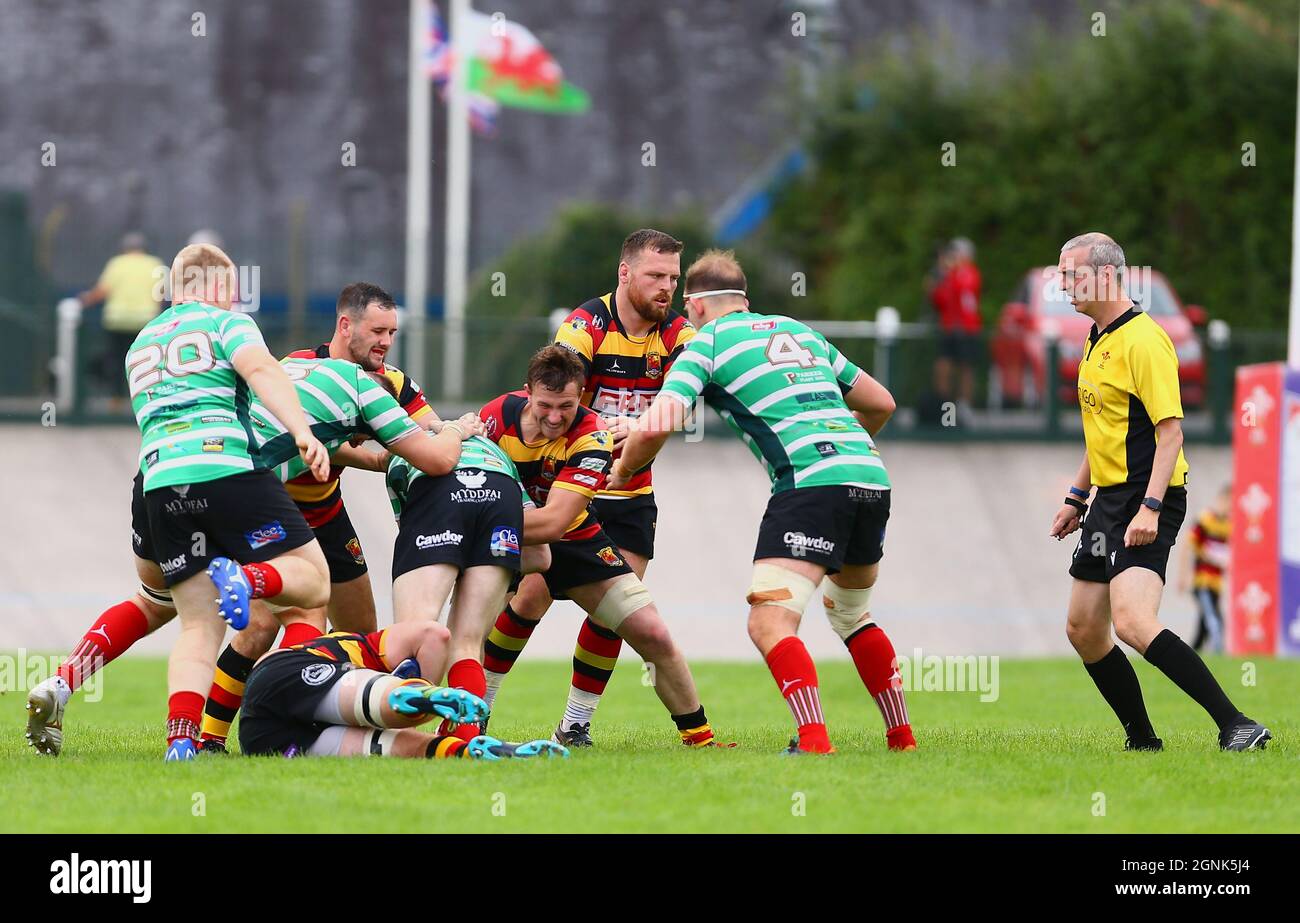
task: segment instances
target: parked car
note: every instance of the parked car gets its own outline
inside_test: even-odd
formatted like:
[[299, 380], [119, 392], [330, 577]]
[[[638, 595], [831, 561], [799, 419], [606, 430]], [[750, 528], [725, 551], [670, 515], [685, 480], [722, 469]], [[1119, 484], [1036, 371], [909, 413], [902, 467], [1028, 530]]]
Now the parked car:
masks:
[[[1034, 406], [1041, 403], [1046, 392], [1048, 342], [1054, 338], [1059, 344], [1059, 365], [1052, 377], [1062, 404], [1077, 402], [1077, 368], [1093, 321], [1077, 312], [1060, 287], [1057, 267], [1049, 266], [1028, 270], [1003, 308], [991, 341], [990, 404], [997, 407]], [[1195, 329], [1208, 323], [1208, 313], [1199, 305], [1184, 305], [1163, 274], [1153, 270], [1131, 273], [1127, 283], [1128, 294], [1169, 334], [1178, 358], [1182, 400], [1185, 407], [1197, 407], [1204, 404], [1206, 373], [1202, 346]]]

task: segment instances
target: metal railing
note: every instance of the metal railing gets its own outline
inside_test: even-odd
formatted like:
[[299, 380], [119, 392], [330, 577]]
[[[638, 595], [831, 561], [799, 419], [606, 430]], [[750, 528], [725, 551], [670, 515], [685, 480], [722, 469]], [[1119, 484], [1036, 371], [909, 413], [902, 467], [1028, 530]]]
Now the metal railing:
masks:
[[[953, 407], [948, 417], [934, 415], [933, 371], [938, 352], [937, 332], [932, 324], [902, 322], [893, 307], [882, 307], [871, 320], [808, 322], [831, 339], [848, 358], [865, 368], [893, 392], [899, 408], [890, 426], [890, 438], [1019, 440], [1034, 439], [1077, 439], [1081, 426], [1071, 384], [1047, 373], [1047, 386], [1017, 407], [1004, 406], [996, 384], [999, 370], [990, 353], [990, 336], [984, 335], [975, 364], [977, 391], [970, 407]], [[92, 372], [104, 350], [104, 334], [75, 299], [65, 299], [57, 305], [47, 385], [30, 388], [28, 395], [0, 394], [0, 417], [37, 418], [46, 402], [54, 401], [61, 421], [105, 422], [130, 420], [127, 410], [109, 401], [106, 376], [121, 367], [117, 362], [104, 362], [98, 377]], [[533, 351], [550, 340], [564, 312], [558, 310], [547, 317], [470, 317], [463, 322], [468, 347], [463, 401], [445, 407], [446, 412], [462, 410], [523, 384], [523, 371]], [[1286, 339], [1274, 331], [1233, 331], [1220, 321], [1212, 323], [1201, 339], [1205, 365], [1204, 398], [1198, 406], [1186, 406], [1185, 432], [1191, 441], [1229, 441], [1234, 370], [1238, 365], [1282, 359]], [[393, 364], [403, 366], [412, 349], [424, 349], [428, 381], [421, 383], [435, 406], [441, 403], [442, 324], [430, 322], [420, 343], [399, 334], [392, 349]], [[330, 334], [331, 317], [309, 318], [306, 341], [294, 336], [288, 317], [277, 314], [257, 318], [271, 351], [280, 354], [324, 341]], [[1044, 365], [1047, 370], [1059, 369], [1062, 344], [1048, 340]]]

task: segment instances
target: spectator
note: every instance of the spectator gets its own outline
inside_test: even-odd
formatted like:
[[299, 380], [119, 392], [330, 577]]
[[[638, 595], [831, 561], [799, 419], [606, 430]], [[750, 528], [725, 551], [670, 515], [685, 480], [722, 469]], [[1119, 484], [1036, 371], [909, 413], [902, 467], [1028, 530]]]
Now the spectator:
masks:
[[1213, 653], [1224, 653], [1224, 624], [1220, 600], [1230, 555], [1232, 486], [1228, 484], [1222, 488], [1212, 505], [1203, 510], [1191, 531], [1190, 540], [1185, 547], [1179, 587], [1181, 592], [1191, 591], [1196, 602], [1199, 620], [1192, 646], [1196, 651], [1207, 649]]
[[84, 307], [89, 307], [106, 300], [102, 321], [106, 341], [99, 368], [102, 382], [110, 396], [110, 411], [119, 413], [125, 408], [126, 380], [124, 369], [125, 356], [140, 329], [159, 313], [166, 269], [158, 258], [147, 253], [144, 234], [133, 232], [124, 235], [121, 242], [121, 253], [108, 261], [94, 287], [78, 296]]
[[974, 366], [981, 352], [979, 303], [981, 280], [975, 261], [975, 247], [967, 238], [956, 238], [949, 245], [940, 261], [941, 277], [928, 294], [937, 314], [939, 327], [939, 348], [934, 370], [934, 389], [943, 401], [954, 398], [953, 375], [955, 370], [958, 376], [956, 394], [957, 404], [968, 410], [971, 406], [974, 393]]

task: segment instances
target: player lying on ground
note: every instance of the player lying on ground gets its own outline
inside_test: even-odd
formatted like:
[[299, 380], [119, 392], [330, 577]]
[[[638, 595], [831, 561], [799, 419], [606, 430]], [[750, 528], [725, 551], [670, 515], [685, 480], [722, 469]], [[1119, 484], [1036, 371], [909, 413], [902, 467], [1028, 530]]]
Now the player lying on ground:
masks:
[[239, 630], [248, 621], [250, 592], [288, 605], [322, 606], [328, 599], [327, 569], [322, 553], [305, 521], [277, 478], [257, 464], [246, 427], [250, 388], [282, 422], [304, 466], [324, 478], [329, 454], [311, 432], [292, 383], [265, 346], [253, 318], [229, 312], [236, 285], [235, 267], [223, 251], [209, 244], [184, 247], [171, 266], [172, 307], [142, 328], [124, 362], [134, 413], [143, 437], [140, 458], [144, 503], [154, 553], [181, 620], [181, 630], [168, 663], [167, 760], [193, 758], [203, 703], [227, 623]]
[[[603, 484], [610, 463], [612, 440], [597, 414], [579, 403], [585, 371], [574, 353], [557, 345], [540, 349], [529, 362], [525, 389], [498, 397], [480, 411], [488, 435], [513, 461], [536, 508], [524, 511], [523, 536], [524, 545], [551, 544], [551, 564], [543, 575], [552, 599], [572, 599], [594, 622], [627, 641], [652, 668], [654, 690], [669, 712], [687, 746], [710, 746], [716, 744], [688, 667], [644, 585], [618, 553], [588, 505]], [[499, 626], [493, 629], [485, 646], [488, 665], [523, 647], [522, 640]], [[562, 727], [557, 727], [555, 739], [561, 741]], [[612, 661], [600, 665], [612, 670]]]
[[[1078, 389], [1085, 441], [1085, 456], [1048, 533], [1059, 540], [1078, 529], [1081, 535], [1068, 571], [1073, 579], [1067, 618], [1067, 635], [1101, 694], [1126, 731], [1125, 750], [1157, 751], [1163, 748], [1148, 715], [1136, 673], [1111, 633], [1140, 653], [1208, 713], [1217, 726], [1219, 747], [1232, 752], [1264, 748], [1272, 732], [1239, 711], [1197, 653], [1158, 619], [1168, 557], [1186, 513], [1187, 460], [1184, 455], [1177, 356], [1168, 334], [1126, 294], [1121, 274], [1127, 263], [1122, 247], [1104, 233], [1093, 232], [1071, 239], [1062, 248], [1058, 264], [1061, 286], [1078, 312], [1095, 321], [1078, 364]], [[1093, 486], [1097, 489], [1090, 508], [1085, 503]]]
[[[435, 439], [412, 441], [404, 438], [420, 432], [395, 400], [389, 379], [362, 371], [357, 365], [341, 360], [286, 360], [284, 367], [302, 401], [312, 433], [320, 433], [338, 457], [350, 460], [375, 455], [347, 447], [346, 440], [359, 434], [388, 444], [425, 472], [444, 473], [456, 462], [463, 431], [481, 428], [477, 415], [470, 414]], [[133, 489], [132, 510], [133, 550], [141, 589], [136, 597], [108, 609], [92, 624], [71, 656], [53, 676], [35, 687], [28, 695], [28, 740], [39, 752], [55, 755], [61, 750], [64, 710], [71, 694], [100, 668], [126, 651], [135, 642], [170, 621], [176, 611], [161, 568], [156, 562], [155, 535], [147, 514], [142, 475], [137, 475]], [[270, 477], [295, 477], [305, 470], [294, 443], [265, 404], [257, 400], [248, 410], [261, 464], [273, 467]], [[253, 604], [250, 622], [235, 638], [240, 649], [252, 652], [250, 663], [271, 647], [281, 624], [276, 615], [262, 604]], [[318, 620], [322, 609], [294, 609], [280, 614], [286, 623], [286, 642], [291, 644], [320, 634], [324, 626]], [[225, 681], [211, 697], [207, 708], [230, 708], [227, 729], [243, 692], [243, 680], [236, 683]], [[208, 502], [191, 496], [170, 499], [168, 511], [208, 512]], [[344, 413], [344, 407], [359, 408], [355, 413]], [[268, 547], [274, 547], [274, 534], [269, 534]], [[254, 600], [264, 591], [254, 586]]]
[[568, 756], [566, 748], [545, 740], [513, 745], [485, 735], [466, 741], [454, 736], [427, 734], [414, 729], [435, 717], [467, 725], [487, 719], [487, 703], [463, 690], [439, 688], [423, 679], [394, 677], [391, 668], [411, 658], [424, 676], [440, 676], [446, 667], [449, 631], [434, 622], [420, 620], [368, 634], [334, 633], [264, 655], [249, 676], [244, 712], [239, 731], [241, 749], [246, 755], [327, 756], [381, 756], [419, 758], [465, 757], [492, 760], [538, 756]]
[[[444, 423], [431, 414], [435, 440], [407, 438], [423, 432], [397, 401], [399, 393], [390, 375], [367, 371], [346, 359], [290, 359], [282, 362], [294, 381], [311, 424], [332, 453], [331, 471], [348, 466], [384, 471], [387, 456], [350, 446], [350, 441], [373, 438], [426, 474], [445, 475], [458, 460], [462, 439], [481, 431], [481, 423], [472, 412], [453, 423]], [[204, 712], [201, 747], [206, 750], [222, 750], [240, 703], [243, 686], [254, 661], [273, 646], [282, 622], [285, 626], [284, 647], [323, 633], [327, 611], [294, 609], [277, 615], [258, 608], [248, 626], [231, 640], [219, 659]], [[273, 420], [255, 403], [251, 414], [253, 428], [268, 461], [285, 482], [302, 481], [302, 466], [283, 452], [284, 437]], [[328, 537], [334, 525], [325, 525]]]
[[749, 635], [768, 665], [794, 717], [799, 734], [789, 752], [833, 752], [820, 702], [816, 666], [796, 633], [808, 601], [820, 587], [826, 615], [847, 646], [863, 682], [881, 710], [890, 749], [915, 749], [893, 645], [871, 617], [868, 600], [878, 575], [889, 508], [890, 482], [872, 438], [893, 414], [894, 402], [887, 390], [841, 355], [823, 336], [789, 317], [760, 315], [749, 311], [745, 276], [730, 252], [708, 251], [688, 269], [684, 287], [686, 307], [699, 332], [668, 375], [661, 394], [632, 428], [609, 484], [615, 490], [653, 459], [673, 431], [679, 430], [699, 397], [716, 409], [766, 466], [774, 489], [760, 528], [750, 592]]
[[[665, 374], [695, 332], [685, 318], [670, 309], [680, 271], [681, 242], [658, 230], [636, 230], [623, 241], [617, 272], [617, 287], [611, 292], [583, 303], [568, 316], [556, 334], [555, 342], [576, 352], [586, 372], [581, 403], [599, 413], [612, 434], [615, 459], [630, 422], [640, 415], [659, 392]], [[571, 686], [557, 738], [568, 746], [590, 746], [590, 722], [608, 683], [622, 645], [619, 636], [586, 617], [582, 623], [575, 648]], [[619, 491], [600, 490], [590, 505], [618, 554], [642, 580], [653, 554], [658, 509], [648, 466]], [[525, 577], [511, 603], [497, 616], [497, 630], [523, 645], [552, 603], [543, 578]], [[493, 657], [486, 697], [489, 704], [522, 650], [506, 649], [504, 656]]]
[[[428, 477], [401, 458], [393, 458], [388, 466], [387, 483], [399, 529], [393, 552], [393, 603], [395, 624], [437, 620], [454, 588], [448, 619], [450, 656], [446, 685], [482, 697], [487, 687], [482, 663], [484, 639], [503, 605], [510, 582], [522, 572], [544, 571], [550, 560], [548, 545], [533, 546], [520, 553], [526, 499], [514, 463], [494, 442], [481, 436], [464, 441], [455, 471], [440, 477]], [[479, 725], [467, 723], [454, 730], [450, 721], [441, 730], [467, 740], [481, 732]], [[426, 679], [437, 680], [441, 676], [421, 673]]]

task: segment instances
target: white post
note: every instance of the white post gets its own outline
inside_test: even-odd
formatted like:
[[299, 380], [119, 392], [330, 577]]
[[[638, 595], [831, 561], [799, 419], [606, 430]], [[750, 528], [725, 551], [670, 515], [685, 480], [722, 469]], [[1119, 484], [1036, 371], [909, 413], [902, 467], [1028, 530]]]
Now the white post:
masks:
[[77, 338], [83, 307], [77, 298], [64, 298], [57, 304], [57, 314], [56, 354], [53, 364], [56, 377], [56, 406], [59, 412], [66, 414], [75, 412], [77, 367]]
[[464, 397], [465, 328], [464, 317], [467, 288], [470, 193], [470, 133], [467, 91], [469, 58], [473, 51], [468, 41], [470, 0], [450, 0], [451, 22], [452, 69], [449, 82], [445, 255], [443, 398], [454, 402]]
[[429, 228], [429, 203], [431, 156], [430, 80], [425, 70], [425, 52], [431, 20], [430, 0], [410, 0], [408, 58], [408, 146], [405, 275], [405, 303], [408, 326], [406, 330], [405, 370], [415, 382], [424, 384], [425, 358], [425, 325]]
[[1291, 280], [1287, 360], [1289, 367], [1300, 367], [1300, 73], [1298, 73], [1297, 88], [1297, 141], [1295, 154], [1294, 171], [1292, 247]]

